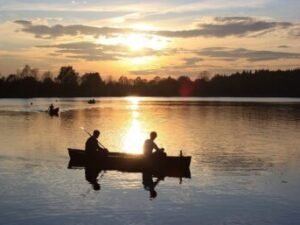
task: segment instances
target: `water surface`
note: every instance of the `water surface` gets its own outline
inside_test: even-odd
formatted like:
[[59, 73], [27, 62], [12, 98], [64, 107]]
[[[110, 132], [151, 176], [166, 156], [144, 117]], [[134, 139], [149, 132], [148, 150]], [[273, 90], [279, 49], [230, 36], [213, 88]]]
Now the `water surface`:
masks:
[[[193, 98], [189, 99], [167, 98], [99, 98], [94, 106], [87, 104], [87, 99], [82, 98], [72, 99], [0, 99], [0, 224], [235, 224], [290, 224], [299, 224], [300, 216], [300, 99], [257, 98]], [[177, 178], [166, 178], [156, 186], [157, 198], [150, 200], [148, 191], [144, 189], [142, 182], [142, 174], [107, 171], [99, 180], [101, 191], [94, 191], [85, 178], [84, 170], [67, 170], [68, 162], [67, 147], [83, 148], [87, 136], [79, 127], [83, 127], [91, 131], [96, 128], [101, 130], [101, 141], [109, 150], [136, 153], [141, 153], [143, 141], [147, 138], [150, 131], [154, 130], [158, 132], [157, 144], [165, 149], [169, 155], [178, 155], [181, 149], [185, 155], [193, 156], [191, 167], [192, 179], [183, 179], [182, 185]], [[60, 117], [50, 117], [45, 111], [51, 102], [61, 108]]]

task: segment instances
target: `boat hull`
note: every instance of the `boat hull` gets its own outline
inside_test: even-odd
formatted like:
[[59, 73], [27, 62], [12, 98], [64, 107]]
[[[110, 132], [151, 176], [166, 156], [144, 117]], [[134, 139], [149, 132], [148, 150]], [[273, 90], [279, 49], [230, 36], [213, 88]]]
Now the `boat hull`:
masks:
[[191, 160], [191, 156], [178, 156], [180, 157], [172, 156], [147, 158], [142, 155], [138, 155], [121, 153], [109, 153], [107, 157], [101, 157], [88, 161], [84, 150], [74, 149], [68, 149], [70, 158], [69, 167], [70, 169], [79, 168], [90, 167], [94, 167], [99, 168], [105, 170], [116, 170], [126, 172], [142, 172], [149, 171], [155, 174], [160, 174], [164, 176], [179, 177], [186, 177], [190, 178], [190, 172], [189, 168]]

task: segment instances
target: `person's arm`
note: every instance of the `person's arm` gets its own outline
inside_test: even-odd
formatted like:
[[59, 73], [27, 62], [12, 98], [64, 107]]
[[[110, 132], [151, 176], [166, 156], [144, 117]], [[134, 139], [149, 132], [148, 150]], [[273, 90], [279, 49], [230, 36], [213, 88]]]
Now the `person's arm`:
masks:
[[159, 150], [161, 149], [157, 147], [159, 146], [155, 145], [157, 144], [153, 142], [153, 147], [155, 150]]
[[164, 148], [160, 148], [156, 145], [157, 144], [153, 142], [153, 148], [157, 151], [164, 151]]
[[107, 152], [108, 153], [109, 152], [108, 149], [104, 148], [100, 146], [99, 145], [97, 142], [97, 150], [100, 151]]

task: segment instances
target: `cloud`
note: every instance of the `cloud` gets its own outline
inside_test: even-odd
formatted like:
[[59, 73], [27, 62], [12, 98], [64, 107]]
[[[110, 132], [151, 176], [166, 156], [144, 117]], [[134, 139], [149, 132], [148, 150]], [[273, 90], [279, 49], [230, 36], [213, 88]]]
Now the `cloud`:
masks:
[[289, 48], [289, 46], [287, 45], [279, 45], [278, 48]]
[[161, 56], [172, 55], [180, 51], [176, 49], [170, 49], [156, 50], [148, 48], [143, 49], [139, 51], [131, 51], [127, 46], [121, 45], [110, 45], [98, 44], [90, 42], [70, 42], [72, 43], [67, 43], [52, 45], [41, 45], [35, 46], [41, 48], [50, 48], [55, 49], [55, 55], [57, 53], [66, 55], [68, 58], [72, 58], [81, 59], [89, 61], [108, 60], [116, 61], [125, 58], [130, 58], [150, 56]]
[[81, 25], [68, 25], [66, 26], [58, 24], [53, 26], [43, 25], [36, 25], [29, 21], [23, 20], [19, 20], [14, 22], [23, 26], [22, 30], [21, 31], [29, 33], [34, 34], [36, 38], [43, 38], [47, 39], [51, 38], [55, 38], [67, 35], [71, 36], [84, 35], [89, 35], [97, 37], [102, 36], [111, 36], [115, 34], [118, 34], [123, 33], [121, 34], [132, 32], [133, 30], [129, 28], [124, 28], [104, 27], [100, 27]]
[[238, 36], [246, 36], [250, 34], [256, 34], [260, 32], [267, 33], [265, 32], [270, 32], [276, 29], [282, 29], [290, 27], [294, 24], [286, 22], [275, 22], [262, 20], [250, 17], [215, 17], [212, 21], [199, 23], [196, 29], [185, 30], [171, 31], [158, 31], [153, 33], [155, 34], [168, 37], [185, 38], [196, 37], [200, 36], [205, 37], [215, 37]]
[[298, 38], [300, 37], [300, 25], [298, 24], [296, 25], [291, 29], [289, 33], [290, 35], [295, 37]]
[[190, 61], [188, 60], [190, 59], [194, 59], [195, 64], [184, 63], [172, 64], [161, 66], [157, 68], [140, 69], [128, 71], [133, 75], [143, 76], [150, 75], [156, 75], [163, 76], [161, 75], [174, 76], [176, 77], [181, 76], [185, 76], [187, 75], [196, 78], [200, 76], [204, 73], [203, 69], [205, 68], [205, 74], [206, 74], [210, 73], [207, 71], [217, 71], [225, 68], [219, 65], [204, 64], [202, 65], [198, 65], [196, 64], [196, 60], [197, 58], [197, 62], [202, 61], [202, 59], [198, 57], [193, 57], [195, 58], [185, 58], [184, 60]]
[[210, 57], [214, 58], [218, 58], [224, 60], [233, 61], [241, 59], [245, 59], [245, 60], [253, 62], [258, 61], [266, 61], [270, 60], [287, 59], [296, 59], [300, 58], [300, 53], [283, 52], [275, 51], [253, 50], [242, 48], [235, 48], [237, 49], [229, 48], [218, 47], [214, 47], [212, 48], [205, 48], [201, 50], [196, 52], [198, 55]]
[[160, 75], [161, 73], [162, 72], [158, 69], [144, 69], [142, 70], [134, 70], [130, 71], [129, 70], [130, 74], [139, 76], [141, 75], [145, 76], [143, 75]]
[[23, 25], [25, 27], [32, 26], [32, 22], [30, 21], [22, 20], [18, 20], [14, 22], [21, 25]]
[[197, 64], [198, 62], [203, 61], [203, 59], [198, 57], [192, 57], [188, 58], [185, 58], [183, 59], [185, 63], [183, 64], [186, 66], [193, 66]]
[[125, 50], [119, 46], [103, 45], [93, 43], [89, 42], [75, 42], [73, 43], [69, 43], [53, 45], [43, 45], [37, 46], [35, 47], [46, 48], [51, 48], [56, 49], [55, 54], [63, 54], [67, 56], [69, 58], [81, 59], [89, 61], [95, 61], [102, 60], [100, 61], [113, 60], [118, 60], [124, 54], [120, 53]]
[[96, 37], [102, 36], [109, 37], [116, 35], [132, 33], [140, 33], [156, 35], [171, 38], [181, 38], [204, 37], [217, 37], [219, 38], [229, 36], [239, 36], [260, 35], [279, 29], [284, 29], [292, 27], [293, 23], [267, 21], [250, 17], [215, 17], [210, 20], [211, 21], [198, 23], [194, 29], [182, 30], [158, 30], [143, 31], [130, 28], [108, 27], [100, 27], [81, 25], [66, 25], [66, 26], [58, 24], [53, 26], [34, 24], [30, 21], [22, 20], [14, 21], [22, 26], [21, 31], [33, 34], [38, 38], [55, 38], [67, 35], [71, 36], [84, 35], [88, 35]]

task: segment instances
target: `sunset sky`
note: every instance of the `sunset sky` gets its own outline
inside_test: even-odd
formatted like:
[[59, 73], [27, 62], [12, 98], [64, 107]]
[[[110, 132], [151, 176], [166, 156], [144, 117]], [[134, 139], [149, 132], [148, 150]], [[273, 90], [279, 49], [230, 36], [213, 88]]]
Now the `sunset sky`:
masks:
[[138, 1], [130, 0], [89, 0], [81, 1], [51, 0], [46, 1], [28, 0], [0, 0], [0, 74], [5, 75], [12, 73], [28, 64], [32, 67], [38, 67], [41, 73], [48, 70], [56, 73], [61, 66], [71, 65], [80, 73], [97, 71], [104, 76], [112, 76], [117, 78], [121, 75], [150, 78], [154, 76], [173, 76], [188, 75], [192, 77], [196, 77], [207, 72], [211, 74], [220, 73], [229, 73], [246, 69], [287, 69], [300, 67], [300, 0], [197, 0]]

